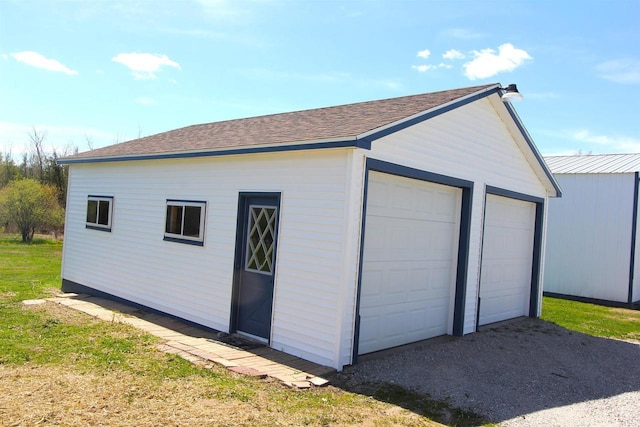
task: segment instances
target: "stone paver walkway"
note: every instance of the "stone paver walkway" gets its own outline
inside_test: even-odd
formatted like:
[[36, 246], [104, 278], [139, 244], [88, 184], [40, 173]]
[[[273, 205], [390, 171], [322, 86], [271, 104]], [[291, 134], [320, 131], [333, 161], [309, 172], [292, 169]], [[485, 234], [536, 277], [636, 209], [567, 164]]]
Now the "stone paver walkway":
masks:
[[335, 373], [335, 369], [313, 363], [259, 344], [244, 346], [237, 346], [223, 341], [251, 343], [247, 340], [187, 323], [174, 318], [121, 303], [93, 296], [78, 294], [62, 294], [57, 297], [44, 300], [34, 300], [24, 301], [24, 305], [33, 305], [51, 301], [80, 311], [105, 321], [127, 324], [143, 330], [164, 340], [158, 347], [162, 351], [178, 355], [194, 363], [205, 366], [209, 363], [219, 364], [234, 372], [259, 377], [272, 377], [291, 387], [302, 388], [327, 385], [328, 380], [322, 377]]

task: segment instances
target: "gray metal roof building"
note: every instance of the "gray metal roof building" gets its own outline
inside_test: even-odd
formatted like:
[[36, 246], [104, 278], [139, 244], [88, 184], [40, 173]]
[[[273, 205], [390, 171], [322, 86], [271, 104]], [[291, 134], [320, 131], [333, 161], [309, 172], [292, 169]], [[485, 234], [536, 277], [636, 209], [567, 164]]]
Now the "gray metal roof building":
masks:
[[548, 212], [548, 227], [544, 287], [545, 293], [574, 298], [625, 305], [640, 302], [640, 242], [638, 236], [640, 154], [626, 154], [551, 156], [544, 159], [563, 191], [563, 198], [550, 200]]

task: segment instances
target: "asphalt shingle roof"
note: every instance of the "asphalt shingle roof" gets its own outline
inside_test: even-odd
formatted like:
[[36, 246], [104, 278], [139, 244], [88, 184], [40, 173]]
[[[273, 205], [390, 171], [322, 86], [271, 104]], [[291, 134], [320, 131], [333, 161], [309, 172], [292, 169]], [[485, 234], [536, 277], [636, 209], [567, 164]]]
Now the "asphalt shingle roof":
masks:
[[443, 105], [460, 98], [498, 86], [492, 84], [424, 94], [292, 112], [194, 125], [149, 136], [66, 157], [70, 160], [192, 152], [294, 143], [345, 140], [351, 140], [358, 136]]

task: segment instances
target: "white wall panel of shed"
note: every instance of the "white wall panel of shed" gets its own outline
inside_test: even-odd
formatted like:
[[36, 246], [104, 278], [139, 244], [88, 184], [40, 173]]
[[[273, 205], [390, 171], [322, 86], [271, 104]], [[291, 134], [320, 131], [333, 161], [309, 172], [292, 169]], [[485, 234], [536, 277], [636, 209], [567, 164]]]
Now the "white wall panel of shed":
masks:
[[[338, 367], [335, 343], [340, 341], [342, 313], [336, 304], [346, 275], [344, 258], [353, 258], [343, 240], [348, 150], [304, 152], [189, 159], [71, 165], [63, 278], [223, 331], [229, 330], [238, 194], [242, 191], [282, 192], [271, 343], [273, 347], [325, 364]], [[166, 199], [207, 201], [207, 216], [204, 247], [163, 241]], [[86, 202], [88, 194], [114, 196], [113, 228], [111, 233], [85, 229]]]
[[479, 281], [482, 222], [485, 198], [482, 190], [486, 184], [547, 200], [546, 189], [515, 142], [489, 100], [484, 98], [440, 115], [373, 142], [370, 157], [415, 168], [475, 182], [470, 236], [469, 261], [467, 275], [464, 334], [474, 332], [476, 327], [476, 316]]
[[627, 302], [629, 278], [633, 208], [634, 174], [557, 174], [556, 178], [563, 190], [563, 197], [549, 202], [544, 290], [549, 292], [619, 302]]

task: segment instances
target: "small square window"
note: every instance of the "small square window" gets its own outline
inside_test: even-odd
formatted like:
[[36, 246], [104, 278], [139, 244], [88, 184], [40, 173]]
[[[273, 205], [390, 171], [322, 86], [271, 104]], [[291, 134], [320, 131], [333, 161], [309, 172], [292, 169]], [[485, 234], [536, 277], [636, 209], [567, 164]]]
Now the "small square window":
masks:
[[88, 228], [106, 231], [111, 231], [112, 217], [112, 211], [113, 197], [99, 196], [89, 196], [87, 203], [86, 226]]
[[203, 245], [204, 237], [204, 223], [206, 202], [190, 201], [167, 200], [166, 209], [165, 231], [164, 240], [197, 245]]

